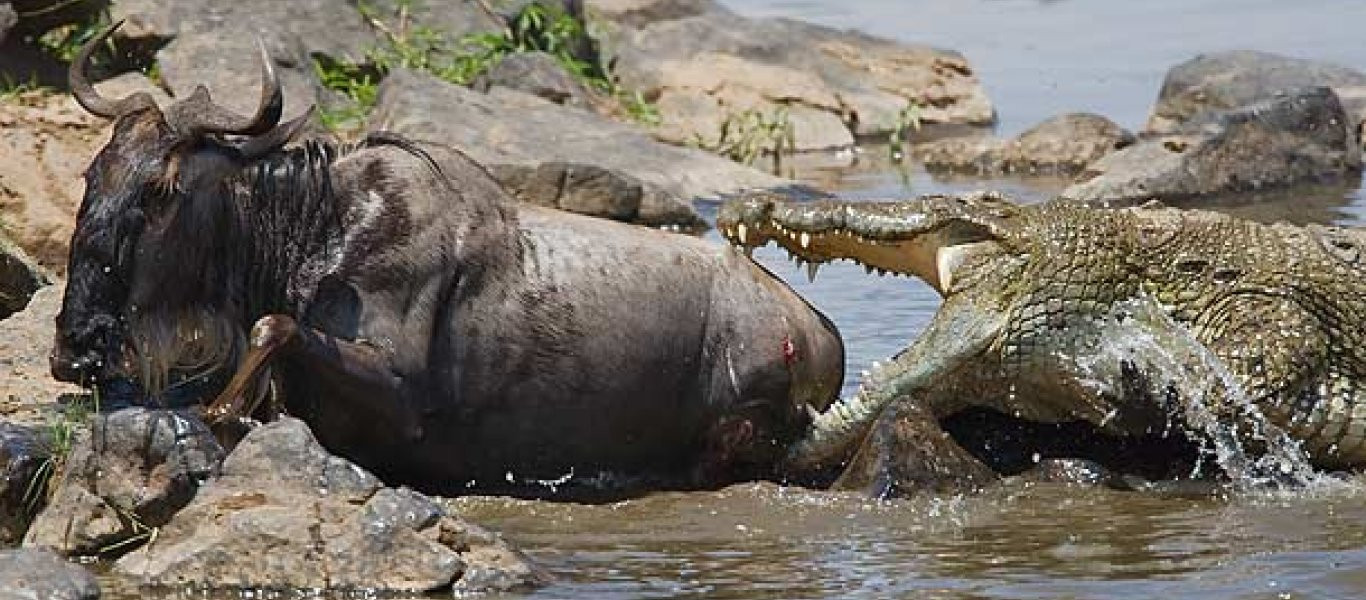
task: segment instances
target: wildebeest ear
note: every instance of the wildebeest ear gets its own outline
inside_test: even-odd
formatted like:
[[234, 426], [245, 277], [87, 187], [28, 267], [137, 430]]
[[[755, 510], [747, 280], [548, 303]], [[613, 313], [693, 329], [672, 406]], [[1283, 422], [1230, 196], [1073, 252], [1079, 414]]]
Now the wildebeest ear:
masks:
[[250, 160], [258, 158], [285, 145], [298, 134], [311, 118], [316, 107], [311, 105], [303, 114], [290, 121], [279, 125], [267, 132], [244, 142], [237, 148], [244, 158]]

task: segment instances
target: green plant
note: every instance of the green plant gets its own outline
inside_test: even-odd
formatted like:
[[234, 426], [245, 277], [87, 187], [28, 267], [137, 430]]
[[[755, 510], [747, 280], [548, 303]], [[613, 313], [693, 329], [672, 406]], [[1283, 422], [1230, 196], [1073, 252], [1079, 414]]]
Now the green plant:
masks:
[[477, 33], [453, 38], [434, 28], [415, 24], [412, 18], [414, 0], [397, 0], [393, 14], [387, 19], [369, 3], [359, 3], [360, 14], [383, 36], [383, 42], [365, 53], [368, 66], [314, 61], [315, 69], [323, 85], [340, 93], [351, 101], [346, 106], [321, 113], [324, 124], [333, 129], [358, 120], [373, 107], [378, 81], [390, 71], [400, 68], [426, 72], [451, 83], [468, 85], [504, 57], [517, 53], [542, 52], [552, 56], [566, 71], [593, 91], [613, 98], [628, 117], [645, 124], [658, 124], [658, 110], [639, 93], [622, 88], [603, 65], [580, 56], [584, 47], [590, 47], [593, 39], [584, 23], [557, 5], [529, 4], [513, 17], [502, 31]]
[[327, 88], [340, 93], [345, 99], [341, 105], [318, 111], [319, 118], [324, 126], [334, 131], [353, 127], [359, 124], [376, 102], [378, 91], [378, 76], [363, 66], [341, 63], [315, 58], [313, 62], [314, 69], [321, 83]]
[[154, 543], [159, 534], [159, 528], [147, 525], [136, 513], [120, 507], [113, 507], [125, 530], [131, 533], [129, 537], [103, 546], [98, 549], [98, 555], [109, 555], [117, 553], [126, 548], [144, 543]]
[[781, 171], [781, 161], [784, 154], [795, 151], [795, 127], [785, 106], [767, 114], [756, 109], [749, 109], [727, 115], [720, 125], [718, 137], [713, 144], [698, 136], [693, 137], [692, 145], [751, 166], [761, 155], [772, 155], [774, 172]]
[[24, 498], [24, 504], [28, 514], [32, 517], [46, 500], [53, 489], [50, 484], [52, 478], [62, 471], [71, 452], [78, 431], [89, 426], [92, 421], [92, 416], [99, 411], [99, 397], [97, 391], [89, 395], [68, 395], [57, 407], [55, 412], [46, 423], [46, 440], [48, 456], [41, 462], [26, 487]]
[[14, 100], [21, 95], [41, 88], [36, 79], [36, 74], [31, 74], [29, 78], [21, 81], [16, 79], [8, 73], [0, 73], [0, 102], [9, 102]]
[[899, 111], [892, 130], [888, 133], [888, 151], [892, 160], [898, 162], [904, 159], [911, 132], [920, 130], [921, 120], [921, 108], [915, 101], [911, 100]]
[[[64, 62], [71, 62], [84, 44], [93, 38], [110, 24], [108, 16], [104, 10], [83, 21], [55, 28], [37, 37], [35, 43], [48, 54]], [[112, 55], [113, 41], [105, 41], [105, 57], [95, 56], [97, 62], [104, 58]], [[77, 3], [86, 0], [72, 0]]]

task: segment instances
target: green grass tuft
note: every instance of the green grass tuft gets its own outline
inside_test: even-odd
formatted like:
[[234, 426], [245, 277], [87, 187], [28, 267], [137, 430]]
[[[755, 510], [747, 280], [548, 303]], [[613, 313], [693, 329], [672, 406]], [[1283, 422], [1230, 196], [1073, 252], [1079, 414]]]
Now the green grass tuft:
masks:
[[347, 98], [343, 106], [322, 112], [323, 124], [334, 130], [355, 127], [374, 106], [378, 83], [388, 72], [400, 68], [425, 72], [445, 81], [467, 86], [504, 57], [519, 53], [542, 52], [552, 56], [566, 71], [593, 91], [613, 98], [630, 119], [651, 125], [659, 123], [658, 110], [639, 93], [622, 88], [605, 67], [578, 55], [578, 49], [592, 45], [593, 38], [585, 24], [556, 5], [529, 4], [515, 16], [502, 32], [486, 32], [453, 37], [439, 30], [412, 23], [413, 0], [399, 0], [390, 19], [384, 19], [372, 5], [362, 2], [358, 6], [362, 15], [384, 38], [381, 44], [367, 52], [365, 65], [315, 61], [315, 69], [323, 85]]

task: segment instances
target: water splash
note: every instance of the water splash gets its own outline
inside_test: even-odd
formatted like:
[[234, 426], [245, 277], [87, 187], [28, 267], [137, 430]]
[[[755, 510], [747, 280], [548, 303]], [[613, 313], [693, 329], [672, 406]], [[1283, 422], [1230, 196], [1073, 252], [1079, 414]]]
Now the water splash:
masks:
[[[1267, 418], [1224, 362], [1152, 301], [1137, 300], [1120, 306], [1113, 327], [1102, 326], [1105, 336], [1093, 355], [1075, 363], [1081, 368], [1085, 386], [1099, 388], [1113, 386], [1104, 379], [1114, 376], [1114, 365], [1120, 361], [1138, 359], [1154, 396], [1160, 396], [1170, 387], [1178, 392], [1178, 404], [1169, 408], [1168, 430], [1175, 424], [1203, 444], [1202, 453], [1220, 467], [1238, 493], [1342, 486], [1341, 480], [1315, 470], [1301, 442]], [[1201, 478], [1204, 461], [1198, 461], [1191, 478]]]

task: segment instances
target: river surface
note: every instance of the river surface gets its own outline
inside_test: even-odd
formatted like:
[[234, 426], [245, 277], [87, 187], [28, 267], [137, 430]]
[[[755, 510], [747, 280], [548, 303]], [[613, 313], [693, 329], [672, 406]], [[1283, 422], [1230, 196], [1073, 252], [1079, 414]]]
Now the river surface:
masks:
[[[559, 583], [530, 596], [537, 598], [1134, 598], [1366, 598], [1366, 478], [1309, 491], [1196, 498], [1016, 483], [973, 497], [927, 497], [887, 503], [755, 483], [712, 493], [662, 494], [603, 507], [479, 498], [456, 501], [462, 513], [504, 532], [560, 576]], [[1141, 2], [1090, 0], [730, 0], [727, 4], [748, 15], [790, 17], [958, 50], [974, 65], [999, 113], [999, 135], [1013, 135], [1057, 113], [1082, 110], [1103, 114], [1133, 131], [1142, 127], [1168, 68], [1203, 52], [1247, 48], [1331, 61], [1366, 70], [1366, 43], [1361, 42], [1366, 2], [1351, 0], [1145, 0]], [[852, 263], [825, 265], [814, 284], [778, 250], [768, 246], [755, 256], [836, 321], [846, 341], [851, 375], [898, 350], [919, 333], [938, 306], [938, 297], [918, 279], [870, 277]], [[915, 166], [893, 166], [884, 152], [872, 147], [856, 157], [822, 157], [796, 161], [798, 179], [855, 199], [894, 198], [934, 192], [996, 188], [1029, 202], [1045, 199], [1066, 185], [1061, 181], [941, 179]], [[1366, 223], [1366, 198], [1354, 185], [1297, 191], [1225, 208], [1242, 216], [1270, 221]]]
[[[590, 506], [488, 498], [453, 500], [460, 514], [502, 532], [556, 574], [558, 582], [527, 597], [596, 599], [659, 598], [1167, 598], [1366, 598], [1366, 479], [1296, 492], [1193, 497], [1074, 488], [1056, 484], [1008, 483], [985, 494], [881, 502], [764, 484], [741, 485], [717, 492], [661, 494], [614, 504]], [[1168, 68], [1201, 52], [1247, 48], [1331, 61], [1366, 70], [1366, 2], [1355, 0], [1058, 0], [730, 0], [729, 5], [748, 15], [793, 17], [961, 51], [973, 63], [999, 113], [998, 134], [1011, 135], [1057, 113], [1080, 110], [1100, 113], [1131, 129], [1141, 128]], [[837, 322], [848, 345], [850, 374], [900, 349], [922, 329], [938, 305], [938, 297], [918, 280], [870, 277], [850, 264], [827, 265], [813, 284], [771, 246], [755, 255]], [[994, 188], [1031, 202], [1046, 198], [1064, 185], [1057, 181], [939, 179], [914, 166], [896, 166], [874, 147], [856, 156], [797, 160], [797, 178], [854, 199], [893, 198], [922, 193]], [[1255, 219], [1366, 224], [1366, 201], [1355, 185], [1298, 191], [1229, 209]]]

